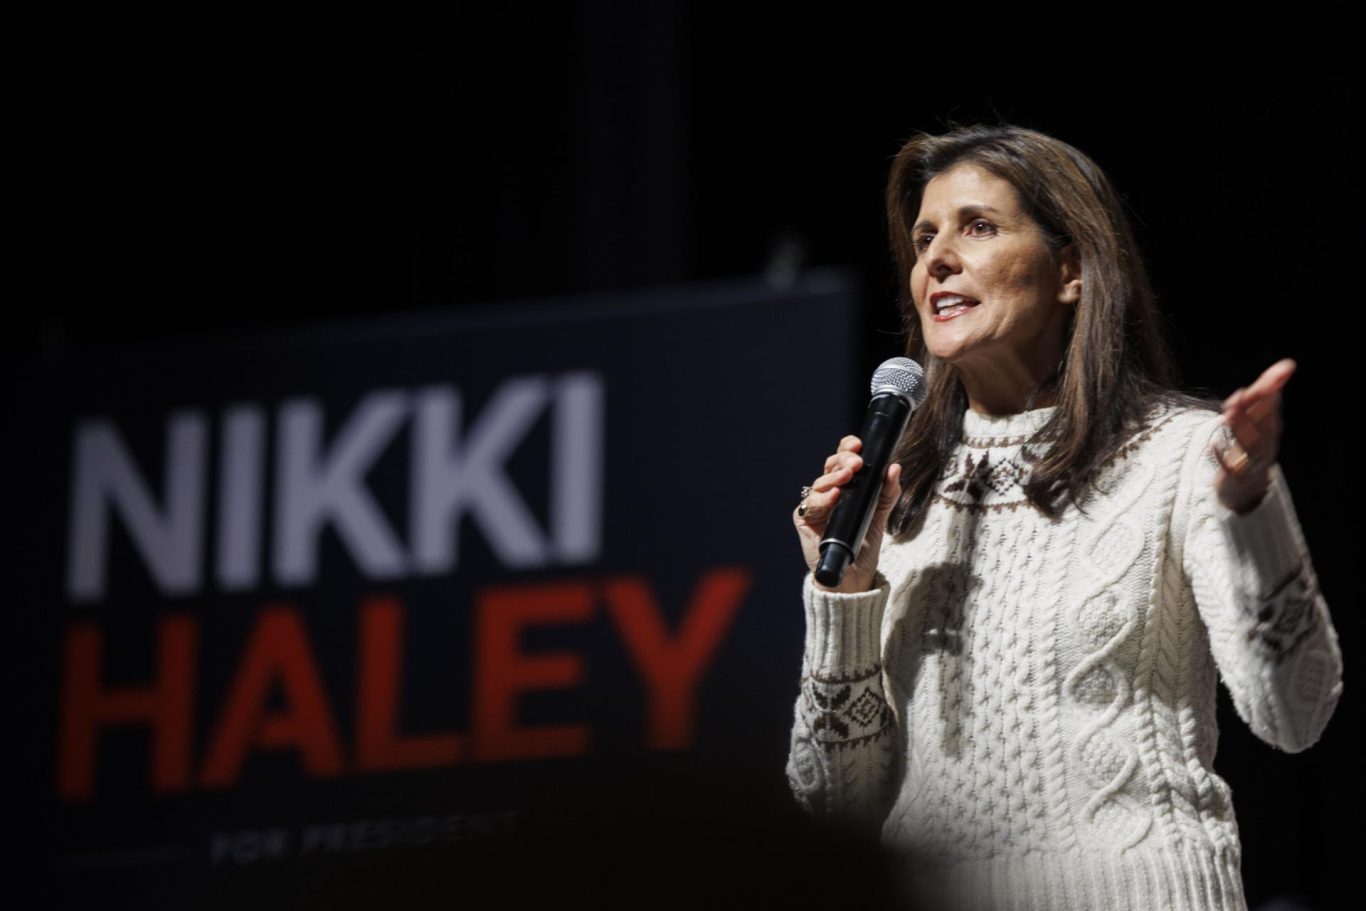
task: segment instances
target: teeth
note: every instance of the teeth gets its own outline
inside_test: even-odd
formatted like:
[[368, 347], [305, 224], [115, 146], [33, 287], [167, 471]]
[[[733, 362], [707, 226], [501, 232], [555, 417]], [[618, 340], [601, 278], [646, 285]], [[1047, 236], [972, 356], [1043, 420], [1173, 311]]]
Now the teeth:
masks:
[[946, 295], [935, 302], [935, 309], [936, 313], [941, 313], [949, 309], [954, 308], [975, 305], [977, 301], [958, 295]]

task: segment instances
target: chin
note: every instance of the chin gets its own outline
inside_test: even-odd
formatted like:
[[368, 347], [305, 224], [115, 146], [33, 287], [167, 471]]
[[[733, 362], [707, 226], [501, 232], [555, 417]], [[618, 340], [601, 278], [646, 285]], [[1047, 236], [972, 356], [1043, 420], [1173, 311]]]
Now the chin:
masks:
[[972, 353], [971, 347], [957, 346], [948, 347], [931, 345], [926, 345], [927, 351], [936, 358], [953, 366], [957, 366]]

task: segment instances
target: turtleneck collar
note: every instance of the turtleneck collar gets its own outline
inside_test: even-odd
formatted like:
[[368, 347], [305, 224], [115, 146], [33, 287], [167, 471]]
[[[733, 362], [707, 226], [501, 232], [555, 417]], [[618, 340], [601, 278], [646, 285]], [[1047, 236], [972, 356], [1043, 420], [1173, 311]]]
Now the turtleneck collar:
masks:
[[1044, 426], [1053, 416], [1058, 406], [1049, 406], [1009, 415], [983, 415], [969, 408], [964, 412], [963, 437], [976, 441], [991, 441], [997, 445], [1007, 445], [1024, 441]]

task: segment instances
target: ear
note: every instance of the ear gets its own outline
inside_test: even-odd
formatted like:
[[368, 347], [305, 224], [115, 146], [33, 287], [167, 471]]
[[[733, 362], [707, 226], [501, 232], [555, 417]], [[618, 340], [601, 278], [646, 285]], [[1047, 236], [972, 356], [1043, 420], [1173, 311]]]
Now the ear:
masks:
[[1060, 281], [1059, 301], [1065, 304], [1074, 305], [1080, 301], [1082, 287], [1082, 273], [1079, 254], [1075, 243], [1070, 243], [1060, 251], [1057, 257]]

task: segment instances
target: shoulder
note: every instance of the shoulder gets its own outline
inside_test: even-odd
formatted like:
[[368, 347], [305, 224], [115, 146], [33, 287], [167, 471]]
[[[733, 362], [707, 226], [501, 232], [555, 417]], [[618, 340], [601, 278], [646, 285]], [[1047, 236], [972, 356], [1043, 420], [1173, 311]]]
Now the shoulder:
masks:
[[1164, 403], [1158, 410], [1150, 430], [1146, 444], [1148, 451], [1143, 460], [1152, 465], [1157, 473], [1151, 480], [1172, 499], [1173, 516], [1191, 515], [1212, 509], [1210, 501], [1214, 491], [1213, 480], [1219, 468], [1218, 460], [1212, 451], [1212, 442], [1228, 433], [1221, 410], [1215, 404], [1185, 403], [1176, 404]]
[[1141, 419], [1116, 441], [1101, 464], [1097, 484], [1102, 493], [1113, 493], [1121, 489], [1140, 490], [1155, 496], [1165, 491], [1164, 499], [1174, 494], [1182, 478], [1191, 474], [1191, 460], [1194, 455], [1207, 451], [1210, 438], [1222, 424], [1221, 413], [1194, 400], [1155, 399], [1148, 404]]
[[1166, 431], [1162, 444], [1178, 463], [1180, 476], [1187, 479], [1202, 472], [1208, 473], [1217, 468], [1217, 461], [1210, 450], [1211, 444], [1215, 439], [1227, 432], [1222, 411], [1213, 406], [1201, 407], [1187, 405], [1172, 409], [1169, 419], [1169, 427]]
[[1222, 413], [1213, 406], [1194, 400], [1187, 402], [1156, 400], [1150, 404], [1144, 419], [1116, 451], [1117, 458], [1142, 452], [1148, 457], [1156, 457], [1165, 454], [1181, 460], [1183, 456], [1204, 451], [1213, 435], [1222, 427]]

